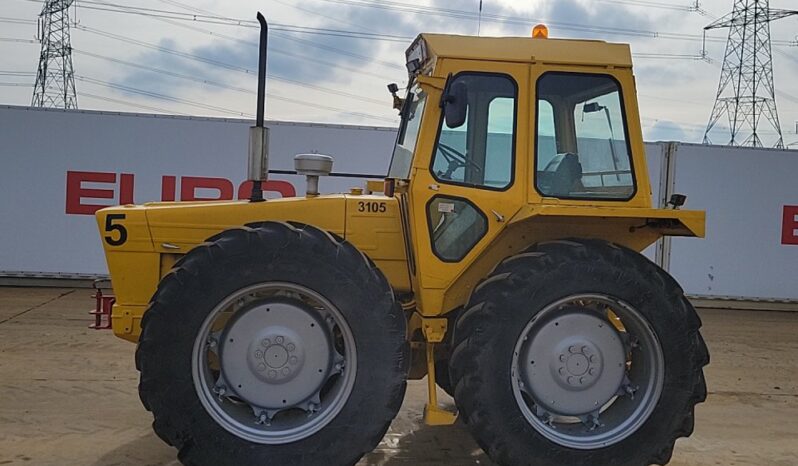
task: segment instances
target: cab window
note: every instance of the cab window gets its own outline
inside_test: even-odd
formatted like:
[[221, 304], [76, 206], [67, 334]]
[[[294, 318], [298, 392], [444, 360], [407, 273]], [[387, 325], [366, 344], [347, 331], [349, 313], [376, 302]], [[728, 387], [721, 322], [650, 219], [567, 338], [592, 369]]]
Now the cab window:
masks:
[[413, 156], [419, 135], [420, 125], [426, 100], [426, 95], [417, 85], [409, 90], [401, 113], [402, 121], [397, 138], [388, 173], [389, 178], [409, 179], [410, 171]]
[[536, 178], [535, 183], [538, 191], [544, 196], [561, 198], [627, 200], [635, 194], [635, 184], [627, 135], [626, 120], [620, 86], [612, 76], [551, 72], [543, 75], [537, 84]]
[[452, 128], [447, 125], [445, 119], [441, 119], [438, 138], [431, 168], [435, 178], [442, 182], [489, 189], [504, 190], [512, 184], [513, 176], [513, 161], [516, 119], [517, 86], [511, 78], [505, 75], [466, 73], [462, 73], [450, 79], [449, 86], [457, 82], [465, 84], [466, 92], [466, 119], [460, 126]]

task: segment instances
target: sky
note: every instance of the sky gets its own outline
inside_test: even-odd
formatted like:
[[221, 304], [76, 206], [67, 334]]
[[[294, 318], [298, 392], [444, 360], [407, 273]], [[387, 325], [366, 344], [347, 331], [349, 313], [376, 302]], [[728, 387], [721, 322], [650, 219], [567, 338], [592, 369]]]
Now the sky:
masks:
[[[98, 10], [105, 3], [184, 13], [203, 11], [228, 18], [252, 20], [259, 9], [270, 22], [267, 119], [396, 127], [398, 120], [385, 85], [392, 82], [405, 83], [404, 51], [418, 33], [427, 32], [497, 36], [527, 36], [538, 21], [548, 23], [551, 37], [594, 39], [630, 43], [635, 57], [635, 71], [645, 139], [701, 142], [716, 94], [728, 30], [714, 30], [708, 35], [707, 60], [700, 60], [703, 27], [732, 9], [732, 0], [702, 0], [695, 12], [695, 0], [483, 0], [483, 21], [476, 21], [480, 0], [130, 0], [79, 0], [70, 13], [77, 24], [72, 30], [73, 57], [79, 108], [112, 111], [152, 112], [227, 117], [251, 117], [255, 111], [258, 30], [254, 28], [192, 22]], [[0, 104], [29, 105], [40, 51], [35, 39], [42, 0], [0, 0]], [[786, 145], [798, 141], [798, 15], [772, 23], [774, 71], [779, 115]], [[378, 34], [390, 41], [297, 32], [296, 27]], [[794, 0], [771, 0], [771, 8], [789, 8]], [[407, 4], [423, 8], [411, 11]], [[765, 133], [766, 144], [773, 133]]]

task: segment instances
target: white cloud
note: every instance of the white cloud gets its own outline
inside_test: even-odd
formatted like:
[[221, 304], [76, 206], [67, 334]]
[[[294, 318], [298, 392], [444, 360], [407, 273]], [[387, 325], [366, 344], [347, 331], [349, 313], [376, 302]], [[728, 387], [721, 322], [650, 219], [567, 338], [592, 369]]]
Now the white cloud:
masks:
[[[317, 86], [313, 88], [276, 80], [269, 81], [269, 91], [286, 99], [305, 101], [326, 108], [317, 108], [274, 98], [268, 104], [269, 118], [367, 124], [391, 124], [386, 121], [357, 116], [353, 112], [391, 120], [395, 118], [384, 84], [405, 79], [401, 69], [406, 43], [379, 42], [305, 34], [292, 36], [273, 34], [269, 69], [276, 75]], [[630, 43], [635, 53], [697, 55], [702, 47], [699, 39], [674, 40], [647, 36], [646, 31], [699, 35], [711, 19], [694, 12], [633, 6], [611, 0], [540, 0], [527, 2], [484, 0], [483, 35], [528, 34], [531, 25], [497, 21], [489, 15], [514, 16], [549, 21], [553, 37], [586, 37]], [[255, 7], [263, 10], [274, 23], [412, 36], [423, 31], [476, 33], [476, 22], [472, 19], [361, 7], [321, 0], [298, 3], [288, 0], [179, 0], [229, 17], [253, 18]], [[636, 59], [641, 111], [650, 138], [659, 131], [676, 131], [658, 122], [670, 122], [682, 129], [687, 140], [698, 140], [711, 110], [721, 66], [700, 61], [641, 58]], [[248, 68], [254, 68], [256, 48], [235, 41], [145, 17], [79, 9], [77, 18], [81, 25], [138, 39]], [[253, 95], [156, 74], [76, 53], [74, 58], [76, 74], [112, 83], [118, 83], [249, 113], [255, 108]], [[76, 29], [71, 42], [75, 49], [220, 82], [233, 87], [255, 89], [255, 76], [169, 55]], [[798, 120], [798, 86], [790, 77], [798, 74], [798, 47], [778, 47], [774, 57], [777, 89], [795, 99], [779, 96], [779, 109], [785, 134], [795, 131], [793, 122]], [[38, 45], [0, 42], [0, 71], [36, 71]], [[78, 91], [190, 113], [211, 114], [215, 112], [180, 103], [159, 101], [78, 81]], [[36, 19], [41, 5], [23, 0], [2, 0], [0, 7], [0, 17]], [[479, 0], [395, 0], [405, 3], [476, 13]], [[183, 26], [197, 27], [250, 42], [256, 41], [257, 30], [187, 23]], [[31, 88], [0, 87], [0, 103], [27, 105], [30, 101]], [[0, 37], [33, 38], [36, 26], [0, 23]], [[797, 19], [791, 18], [772, 23], [774, 39], [793, 39]], [[138, 109], [84, 97], [78, 98], [82, 108], [134, 111]], [[732, 0], [705, 0], [701, 6], [717, 16], [731, 9]], [[137, 0], [129, 5], [176, 11], [180, 9], [164, 0]], [[714, 31], [711, 36], [721, 41], [709, 43], [709, 55], [719, 61], [722, 56], [724, 31]], [[590, 33], [569, 28], [575, 24], [598, 28]], [[772, 8], [788, 8], [790, 1], [771, 1]], [[638, 34], [620, 34], [618, 29], [644, 31]], [[339, 93], [362, 95], [366, 100], [358, 100]], [[321, 92], [318, 87], [333, 88], [340, 93]], [[682, 0], [671, 5], [690, 5], [690, 0]], [[786, 141], [796, 140], [798, 136], [787, 134]], [[311, 47], [307, 41], [327, 48]], [[370, 63], [361, 56], [373, 57]]]

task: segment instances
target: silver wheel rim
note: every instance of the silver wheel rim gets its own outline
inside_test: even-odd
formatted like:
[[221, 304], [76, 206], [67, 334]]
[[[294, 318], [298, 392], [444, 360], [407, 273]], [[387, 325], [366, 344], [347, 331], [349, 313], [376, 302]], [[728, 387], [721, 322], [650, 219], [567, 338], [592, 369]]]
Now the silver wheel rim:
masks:
[[195, 340], [192, 353], [192, 372], [194, 384], [201, 403], [210, 416], [227, 431], [243, 439], [260, 444], [285, 444], [307, 438], [320, 430], [336, 417], [346, 403], [353, 389], [357, 365], [355, 342], [350, 327], [339, 310], [323, 296], [301, 285], [283, 282], [274, 282], [255, 285], [236, 291], [219, 303], [204, 320]]
[[664, 355], [656, 334], [646, 319], [634, 308], [621, 300], [602, 294], [581, 294], [567, 297], [550, 304], [532, 318], [520, 334], [514, 349], [511, 374], [514, 397], [524, 416], [531, 426], [546, 438], [564, 447], [586, 450], [601, 448], [620, 442], [636, 432], [650, 416], [659, 400], [664, 383]]

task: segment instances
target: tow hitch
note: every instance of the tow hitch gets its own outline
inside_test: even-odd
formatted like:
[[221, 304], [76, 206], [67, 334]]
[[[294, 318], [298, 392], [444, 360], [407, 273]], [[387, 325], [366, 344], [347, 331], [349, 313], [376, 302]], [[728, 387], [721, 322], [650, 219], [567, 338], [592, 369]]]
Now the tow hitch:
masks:
[[[111, 321], [112, 307], [115, 302], [115, 296], [109, 294], [105, 295], [102, 293], [103, 283], [108, 283], [110, 286], [110, 279], [98, 279], [93, 282], [93, 288], [96, 290], [94, 295], [91, 297], [95, 299], [95, 309], [90, 311], [89, 314], [94, 316], [95, 322], [88, 327], [97, 330], [110, 329], [112, 328]], [[104, 288], [109, 289], [109, 287]]]

